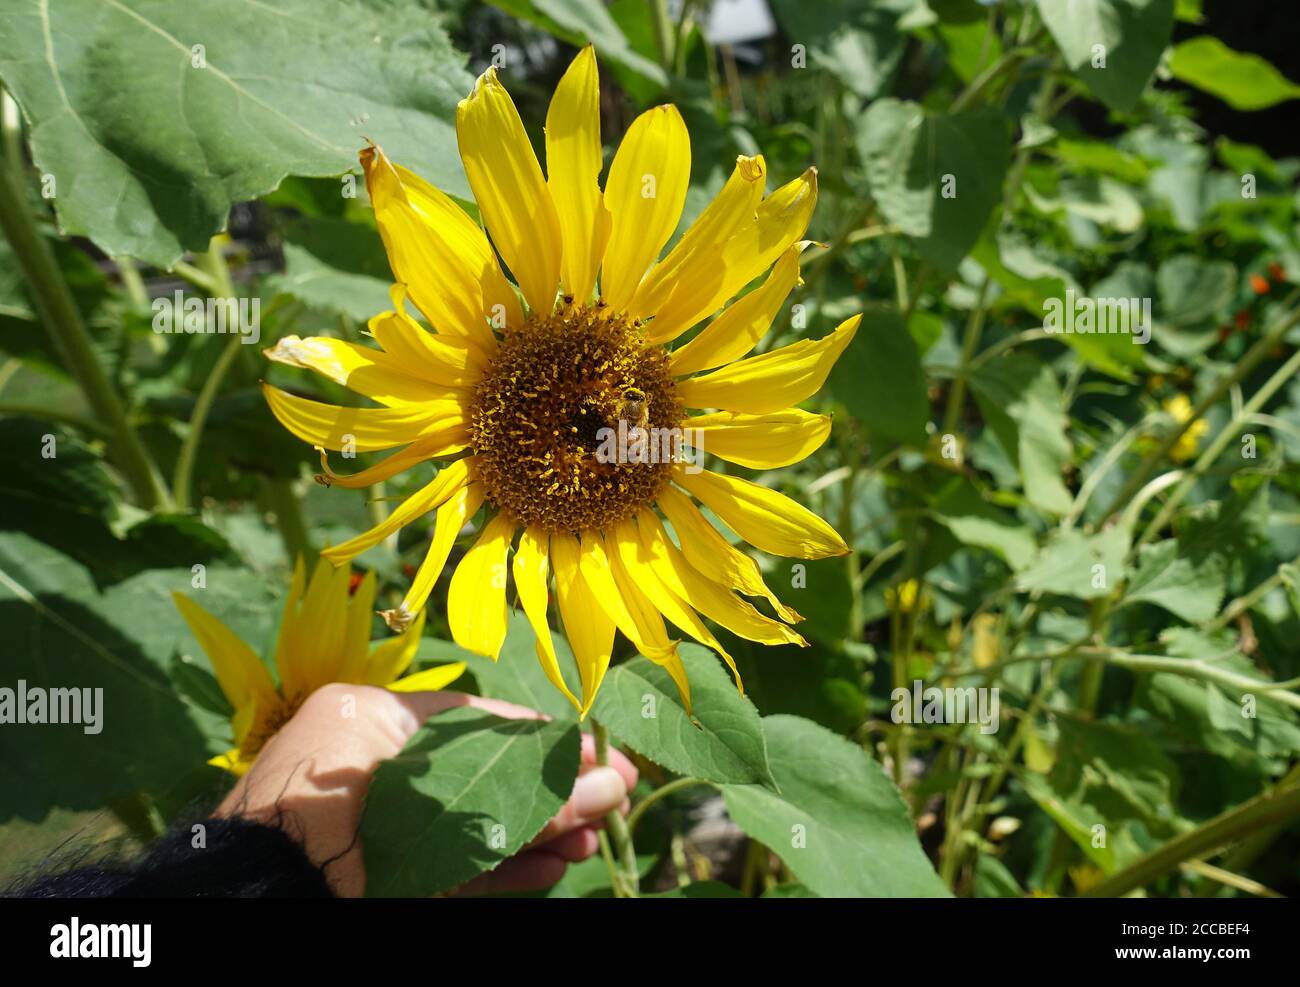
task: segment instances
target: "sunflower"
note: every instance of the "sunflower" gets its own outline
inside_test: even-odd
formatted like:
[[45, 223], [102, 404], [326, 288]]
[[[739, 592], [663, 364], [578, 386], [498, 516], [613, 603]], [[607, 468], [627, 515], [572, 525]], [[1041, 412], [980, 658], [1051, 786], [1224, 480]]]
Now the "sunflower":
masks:
[[301, 559], [296, 565], [279, 630], [275, 658], [279, 681], [278, 687], [259, 655], [220, 620], [183, 594], [172, 594], [176, 606], [212, 663], [219, 685], [234, 710], [232, 726], [236, 747], [208, 762], [237, 774], [245, 773], [262, 747], [293, 715], [312, 692], [329, 683], [338, 682], [384, 686], [395, 691], [438, 690], [456, 679], [465, 669], [463, 662], [437, 666], [399, 679], [415, 656], [424, 622], [421, 614], [403, 634], [369, 647], [376, 582], [371, 572], [354, 585], [350, 566], [337, 567], [321, 559], [308, 585]]
[[[324, 483], [356, 488], [382, 481], [429, 459], [446, 465], [373, 529], [323, 553], [343, 564], [430, 511], [437, 511], [430, 546], [401, 606], [383, 615], [399, 631], [420, 615], [459, 532], [485, 503], [487, 519], [450, 579], [447, 615], [454, 639], [470, 651], [497, 658], [507, 631], [507, 560], [511, 552], [517, 598], [537, 637], [536, 652], [547, 677], [585, 716], [608, 668], [616, 629], [671, 674], [689, 708], [689, 685], [667, 623], [722, 655], [741, 685], [733, 660], [704, 623], [706, 617], [748, 641], [807, 646], [790, 625], [802, 619], [766, 586], [754, 558], [736, 547], [701, 513], [697, 500], [745, 541], [768, 553], [810, 560], [847, 553], [843, 539], [820, 517], [763, 484], [697, 467], [683, 455], [612, 458], [596, 454], [610, 433], [681, 434], [692, 447], [753, 470], [784, 467], [811, 455], [828, 437], [831, 419], [795, 408], [819, 389], [857, 328], [856, 316], [826, 335], [748, 357], [799, 280], [799, 257], [818, 193], [814, 168], [767, 195], [764, 158], [741, 156], [717, 196], [661, 259], [681, 217], [690, 171], [690, 135], [675, 106], [656, 106], [635, 119], [611, 160], [603, 191], [597, 60], [590, 46], [576, 56], [556, 88], [546, 119], [544, 176], [511, 98], [490, 68], [457, 108], [459, 153], [487, 233], [446, 195], [370, 146], [360, 156], [376, 220], [396, 279], [391, 310], [368, 322], [378, 349], [327, 337], [286, 337], [266, 354], [277, 362], [311, 369], [376, 402], [381, 408], [338, 408], [264, 386], [271, 410], [292, 433], [321, 450]], [[546, 614], [552, 576], [560, 619], [578, 665], [582, 698], [574, 696], [561, 673]], [[324, 451], [369, 452], [401, 448], [358, 474], [331, 471]], [[760, 612], [745, 596], [766, 598], [777, 619]], [[410, 316], [407, 301], [426, 317], [432, 333]], [[732, 303], [733, 298], [766, 272], [766, 279]], [[671, 345], [707, 321], [684, 345]]]

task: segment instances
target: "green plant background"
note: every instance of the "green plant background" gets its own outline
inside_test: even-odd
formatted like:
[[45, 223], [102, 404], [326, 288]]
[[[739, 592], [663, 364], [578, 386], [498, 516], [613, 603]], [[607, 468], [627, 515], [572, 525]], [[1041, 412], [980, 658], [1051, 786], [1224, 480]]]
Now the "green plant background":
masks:
[[[494, 56], [536, 142], [552, 87], [578, 44], [598, 47], [606, 157], [638, 111], [671, 100], [692, 128], [692, 174], [683, 229], [722, 184], [736, 154], [764, 153], [775, 185], [817, 164], [821, 191], [802, 277], [765, 348], [819, 335], [859, 310], [863, 327], [811, 407], [836, 415], [830, 443], [801, 465], [759, 477], [832, 520], [854, 551], [816, 564], [763, 558], [768, 582], [803, 615], [812, 649], [761, 648], [724, 636], [749, 685], [744, 699], [708, 651], [685, 647], [697, 705], [693, 724], [660, 668], [629, 653], [611, 670], [593, 715], [643, 768], [624, 856], [576, 865], [550, 895], [774, 896], [1267, 895], [1297, 891], [1300, 800], [1300, 468], [1299, 161], [1203, 129], [1193, 108], [1206, 95], [1244, 116], [1300, 98], [1300, 86], [1269, 64], [1206, 33], [1200, 0], [772, 1], [778, 32], [743, 48], [712, 44], [700, 29], [708, 4], [634, 0], [222, 0], [193, 5], [131, 0], [15, 0], [0, 11], [0, 79], [7, 93], [0, 166], [0, 627], [4, 627], [1, 683], [105, 688], [105, 731], [0, 725], [0, 877], [16, 875], [65, 841], [119, 849], [211, 805], [230, 781], [204, 761], [229, 746], [229, 708], [168, 594], [188, 590], [269, 656], [291, 559], [352, 536], [428, 477], [419, 469], [364, 494], [313, 485], [314, 453], [278, 427], [257, 393], [259, 379], [331, 401], [343, 392], [219, 335], [155, 335], [149, 299], [177, 291], [261, 300], [263, 346], [290, 332], [361, 339], [367, 317], [387, 308], [390, 275], [355, 162], [365, 138], [463, 201], [469, 191], [455, 151], [454, 106]], [[444, 579], [433, 599], [420, 664], [463, 657], [471, 666], [462, 686], [554, 715], [544, 729], [464, 712], [434, 720], [377, 776], [363, 825], [372, 893], [427, 894], [449, 890], [528, 841], [568, 792], [580, 726], [538, 669], [527, 621], [515, 619], [499, 663], [465, 655], [446, 639]], [[1001, 725], [895, 723], [891, 690], [914, 682], [999, 689]], [[1073, 296], [1151, 299], [1152, 339], [1044, 332], [1044, 302]], [[417, 524], [360, 559], [399, 600], [428, 535]], [[704, 850], [700, 819], [725, 819], [731, 858]], [[462, 789], [459, 768], [490, 761], [501, 774]], [[508, 846], [490, 841], [498, 821], [508, 821]]]

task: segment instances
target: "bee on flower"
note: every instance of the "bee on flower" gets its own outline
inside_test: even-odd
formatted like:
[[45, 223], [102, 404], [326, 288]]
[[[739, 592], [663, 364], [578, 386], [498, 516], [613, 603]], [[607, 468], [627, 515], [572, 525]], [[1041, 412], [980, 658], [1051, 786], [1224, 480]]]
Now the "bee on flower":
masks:
[[[460, 155], [486, 231], [445, 194], [370, 146], [360, 153], [370, 198], [396, 281], [390, 310], [369, 321], [376, 347], [323, 337], [282, 339], [266, 354], [274, 361], [319, 372], [376, 403], [374, 408], [335, 407], [265, 386], [266, 401], [286, 429], [322, 450], [323, 482], [360, 489], [433, 460], [441, 470], [375, 528], [326, 551], [324, 557], [339, 566], [434, 511], [432, 539], [404, 600], [383, 616], [399, 632], [418, 621], [460, 531], [486, 506], [477, 537], [451, 575], [446, 616], [458, 644], [496, 660], [507, 631], [507, 559], [547, 677], [585, 716], [609, 666], [616, 630], [672, 675], [689, 709], [689, 688], [674, 634], [690, 637], [717, 652], [741, 681], [733, 661], [704, 619], [759, 644], [807, 644], [792, 626], [803, 619], [766, 586], [755, 559], [723, 536], [701, 506], [753, 547], [772, 554], [811, 560], [848, 552], [841, 537], [821, 517], [766, 485], [673, 461], [609, 462], [596, 455], [599, 434], [624, 422], [646, 430], [683, 428], [722, 460], [752, 469], [779, 469], [806, 458], [827, 440], [831, 419], [796, 407], [817, 392], [859, 326], [855, 315], [826, 335], [750, 356], [799, 280], [799, 258], [818, 194], [815, 168], [769, 193], [763, 156], [741, 156], [718, 195], [665, 254], [682, 214], [690, 175], [691, 143], [682, 115], [670, 104], [649, 109], [634, 121], [613, 155], [604, 182], [596, 55], [588, 46], [570, 64], [552, 97], [545, 125], [545, 174], [510, 95], [490, 68], [457, 109]], [[577, 659], [581, 696], [574, 695], [561, 673], [547, 614], [552, 581], [561, 626]], [[345, 436], [356, 452], [397, 451], [349, 476], [331, 471], [324, 451], [344, 449]], [[762, 613], [747, 597], [766, 599], [775, 617]]]

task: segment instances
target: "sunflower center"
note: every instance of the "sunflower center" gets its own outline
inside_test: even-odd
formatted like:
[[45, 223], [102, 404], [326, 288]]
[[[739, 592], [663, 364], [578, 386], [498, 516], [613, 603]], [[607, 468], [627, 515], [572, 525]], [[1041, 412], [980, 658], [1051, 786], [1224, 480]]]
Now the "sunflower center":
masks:
[[477, 388], [470, 429], [481, 482], [490, 501], [522, 524], [553, 531], [579, 531], [607, 526], [632, 515], [638, 508], [652, 503], [668, 479], [671, 463], [668, 441], [656, 442], [678, 427], [682, 416], [665, 350], [644, 345], [637, 323], [602, 307], [566, 306], [547, 318], [532, 318], [521, 330], [508, 333]]

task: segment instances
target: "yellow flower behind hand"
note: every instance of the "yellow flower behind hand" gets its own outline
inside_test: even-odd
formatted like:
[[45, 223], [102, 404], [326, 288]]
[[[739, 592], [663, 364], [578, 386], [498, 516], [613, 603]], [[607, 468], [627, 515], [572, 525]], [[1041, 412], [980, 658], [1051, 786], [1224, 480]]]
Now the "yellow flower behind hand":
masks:
[[[1198, 418], [1190, 424], [1180, 436], [1170, 451], [1170, 457], [1174, 462], [1181, 463], [1193, 457], [1197, 452], [1202, 439], [1209, 428], [1209, 424], [1204, 418]], [[1192, 417], [1193, 406], [1188, 396], [1181, 392], [1162, 402], [1163, 409], [1180, 427]]]
[[367, 574], [351, 593], [351, 567], [337, 568], [322, 560], [318, 563], [308, 586], [301, 559], [296, 567], [281, 622], [275, 657], [278, 685], [259, 656], [220, 620], [182, 593], [172, 594], [176, 606], [209, 658], [222, 691], [233, 708], [232, 726], [236, 747], [208, 762], [242, 775], [271, 736], [288, 721], [312, 692], [332, 682], [382, 686], [397, 691], [437, 690], [455, 680], [465, 669], [464, 663], [451, 663], [401, 677], [415, 657], [424, 623], [422, 615], [403, 634], [370, 647], [375, 589], [374, 573]]
[[[799, 279], [799, 257], [818, 193], [815, 168], [767, 195], [764, 158], [741, 156], [722, 190], [666, 255], [660, 256], [679, 224], [690, 176], [691, 143], [682, 117], [671, 104], [652, 108], [635, 119], [613, 157], [603, 187], [597, 63], [590, 46], [575, 58], [555, 90], [545, 124], [545, 176], [509, 95], [489, 68], [456, 112], [460, 154], [488, 235], [446, 195], [370, 147], [360, 154], [375, 215], [396, 280], [392, 309], [368, 323], [379, 349], [328, 338], [286, 337], [267, 353], [270, 359], [319, 372], [380, 404], [380, 408], [341, 408], [264, 388], [271, 409], [293, 434], [323, 450], [400, 450], [362, 472], [342, 477], [324, 465], [323, 482], [362, 488], [428, 460], [451, 461], [376, 528], [324, 553], [333, 563], [345, 563], [428, 512], [437, 511], [430, 547], [401, 606], [384, 616], [398, 630], [420, 614], [462, 528], [485, 503], [488, 520], [450, 579], [447, 620], [459, 645], [496, 659], [506, 636], [508, 553], [519, 600], [536, 634], [538, 658], [549, 679], [585, 716], [608, 667], [616, 629], [669, 671], [689, 708], [689, 686], [666, 621], [735, 664], [701, 618], [761, 644], [807, 644], [789, 625], [802, 619], [768, 589], [753, 558], [731, 545], [696, 506], [698, 500], [749, 544], [774, 554], [814, 560], [849, 551], [826, 521], [766, 485], [686, 465], [679, 454], [633, 460], [601, 454], [602, 443], [631, 429], [685, 443], [747, 468], [770, 469], [794, 464], [822, 446], [831, 420], [794, 407], [815, 394], [855, 333], [860, 316], [849, 319], [829, 334], [750, 357]], [[553, 577], [560, 618], [579, 667], [582, 700], [563, 681], [548, 621], [548, 586]], [[745, 596], [767, 598], [779, 620], [762, 614]], [[435, 330], [427, 332], [406, 310], [409, 300]], [[686, 345], [669, 345], [716, 314]], [[766, 271], [766, 279], [737, 301], [727, 303]]]

